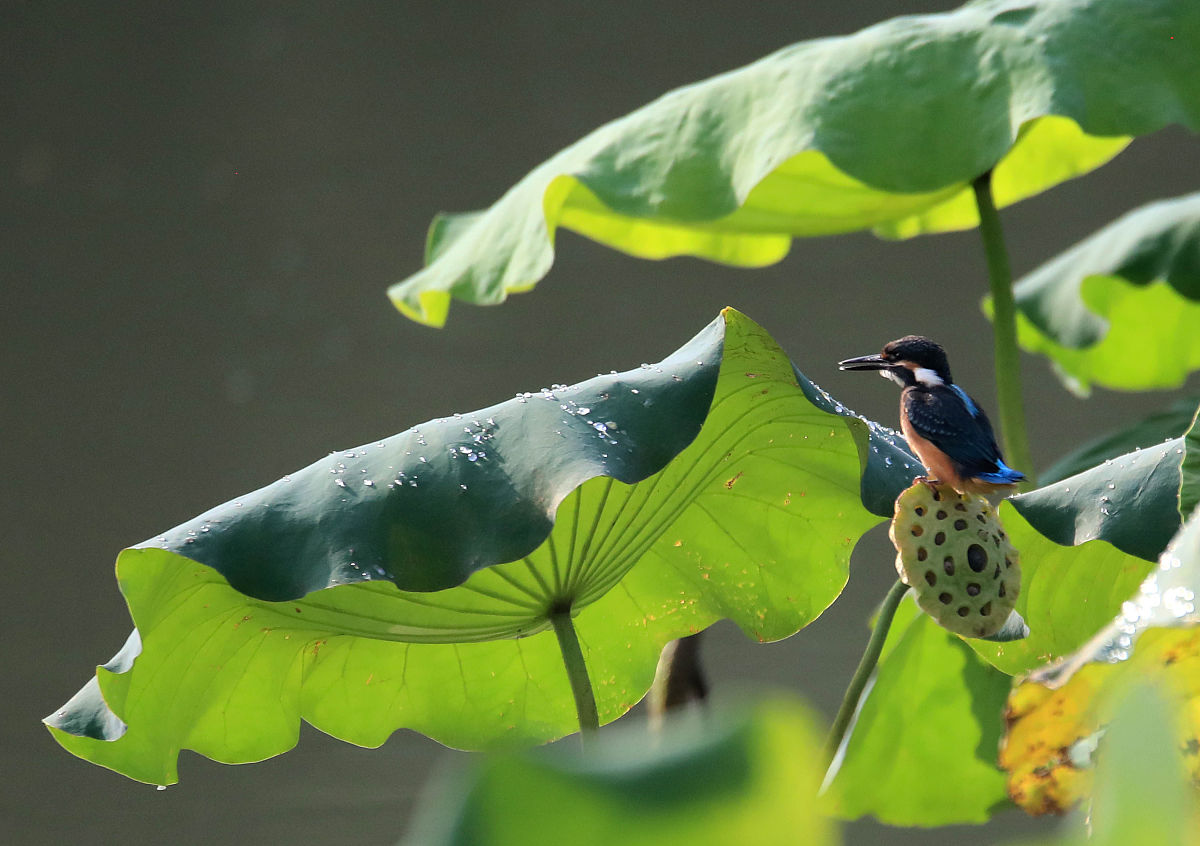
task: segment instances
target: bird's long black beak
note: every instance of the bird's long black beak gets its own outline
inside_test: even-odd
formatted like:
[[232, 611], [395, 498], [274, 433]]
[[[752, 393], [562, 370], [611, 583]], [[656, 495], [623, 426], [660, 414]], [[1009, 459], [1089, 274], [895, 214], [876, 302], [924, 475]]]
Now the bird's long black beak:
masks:
[[889, 368], [893, 365], [878, 354], [870, 355], [852, 358], [840, 361], [838, 365], [840, 370], [881, 370]]

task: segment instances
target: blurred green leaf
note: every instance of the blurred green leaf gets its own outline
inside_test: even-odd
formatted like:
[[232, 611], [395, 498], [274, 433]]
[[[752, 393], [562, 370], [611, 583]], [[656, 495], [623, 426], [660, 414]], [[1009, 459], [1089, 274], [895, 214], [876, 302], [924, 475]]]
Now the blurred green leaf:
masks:
[[479, 413], [434, 421], [382, 442], [338, 454], [119, 555], [117, 575], [140, 637], [48, 722], [69, 751], [143, 781], [171, 784], [182, 747], [228, 762], [260, 760], [294, 746], [301, 718], [340, 738], [375, 747], [399, 727], [415, 728], [449, 745], [472, 748], [550, 740], [576, 730], [576, 715], [549, 615], [570, 606], [604, 723], [625, 713], [649, 688], [662, 644], [727, 617], [760, 641], [784, 638], [810, 622], [842, 591], [854, 543], [878, 518], [862, 506], [908, 484], [912, 459], [884, 431], [861, 420], [804, 379], [761, 327], [728, 309], [693, 341], [662, 363], [517, 398]]
[[1134, 686], [1152, 686], [1167, 696], [1180, 722], [1174, 727], [1175, 745], [1194, 780], [1200, 773], [1200, 710], [1200, 616], [1196, 609], [1196, 593], [1200, 588], [1200, 511], [1194, 512], [1163, 554], [1158, 565], [1110, 623], [1073, 654], [1035, 672], [1014, 688], [1006, 710], [1008, 728], [1000, 762], [1009, 773], [1009, 795], [1030, 813], [1060, 812], [1092, 793], [1094, 771], [1091, 760], [1098, 746], [1101, 761], [1106, 751], [1103, 731], [1112, 719], [1123, 692]]
[[1168, 407], [1151, 415], [1129, 427], [1111, 432], [1084, 444], [1060, 459], [1040, 474], [1039, 479], [1043, 487], [1093, 468], [1108, 459], [1114, 459], [1126, 453], [1160, 444], [1166, 440], [1177, 438], [1188, 430], [1200, 401], [1200, 397], [1180, 397]]
[[1200, 364], [1200, 193], [1153, 203], [1130, 212], [1022, 278], [1013, 286], [1018, 312], [1019, 340], [1024, 349], [1049, 357], [1065, 385], [1086, 396], [1093, 383], [1110, 388], [1132, 390], [1178, 387]]
[[905, 601], [894, 620], [877, 674], [846, 741], [837, 773], [830, 786], [832, 812], [848, 820], [869, 814], [890, 825], [925, 826], [985, 822], [1006, 799], [1004, 774], [995, 763], [1002, 727], [1001, 712], [1010, 687], [1010, 678], [981, 660], [960, 638], [941, 628], [910, 601]]
[[1174, 704], [1151, 686], [1138, 684], [1122, 701], [1105, 732], [1099, 752], [1090, 822], [1090, 836], [1076, 838], [1082, 846], [1186, 846], [1200, 840], [1195, 797], [1188, 785], [1189, 778], [1176, 745], [1178, 732]]
[[762, 267], [785, 256], [792, 238], [873, 228], [892, 238], [971, 227], [978, 223], [970, 182], [991, 169], [997, 203], [1010, 204], [1103, 164], [1137, 136], [1176, 122], [1200, 128], [1200, 52], [1189, 48], [1200, 39], [1200, 8], [1191, 0], [1032, 0], [1019, 6], [992, 0], [943, 14], [896, 18], [849, 36], [798, 43], [742, 68], [672, 92], [594, 132], [539, 165], [486, 211], [437, 218], [430, 229], [425, 268], [388, 292], [398, 309], [413, 319], [439, 326], [445, 321], [451, 297], [489, 305], [532, 288], [552, 266], [554, 234], [559, 225], [645, 259], [690, 254], [734, 265]]
[[573, 748], [561, 746], [475, 760], [468, 770], [443, 781], [442, 789], [427, 800], [406, 843], [423, 846], [460, 844], [474, 846], [604, 846], [725, 845], [736, 843], [800, 843], [823, 846], [840, 842], [835, 824], [818, 811], [816, 793], [820, 778], [820, 741], [808, 711], [788, 701], [766, 701], [740, 717], [724, 716], [685, 726], [672, 726], [662, 739], [650, 739], [641, 727], [601, 735], [602, 743], [584, 757]]

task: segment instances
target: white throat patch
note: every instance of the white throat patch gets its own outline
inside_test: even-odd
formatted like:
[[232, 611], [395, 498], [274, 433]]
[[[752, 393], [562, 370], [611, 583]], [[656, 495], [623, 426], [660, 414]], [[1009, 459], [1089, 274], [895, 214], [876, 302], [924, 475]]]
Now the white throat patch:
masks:
[[904, 380], [896, 373], [891, 370], [886, 368], [878, 371], [879, 375], [890, 380], [903, 387], [905, 384]]
[[917, 382], [928, 387], [940, 386], [945, 384], [943, 379], [933, 370], [925, 368], [913, 368], [914, 376]]

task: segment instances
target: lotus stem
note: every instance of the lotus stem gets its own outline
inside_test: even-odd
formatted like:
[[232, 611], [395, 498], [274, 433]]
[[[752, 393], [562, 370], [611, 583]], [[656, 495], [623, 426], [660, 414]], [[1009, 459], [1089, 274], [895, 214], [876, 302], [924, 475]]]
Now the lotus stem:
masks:
[[992, 173], [990, 169], [972, 182], [980, 221], [979, 228], [985, 252], [993, 305], [994, 355], [1001, 435], [1005, 455], [1015, 468], [1026, 474], [1028, 487], [1037, 486], [1026, 431], [1016, 321], [1016, 309], [1012, 286], [1012, 274], [1000, 219], [992, 193]]
[[874, 628], [863, 655], [847, 689], [825, 744], [825, 763], [828, 768], [833, 762], [842, 744], [854, 716], [858, 709], [862, 695], [877, 665], [891, 625], [900, 602], [910, 587], [898, 579], [883, 600]]
[[572, 620], [569, 604], [551, 610], [549, 618], [556, 635], [575, 703], [581, 734], [585, 747], [599, 729], [598, 711], [584, 658]]

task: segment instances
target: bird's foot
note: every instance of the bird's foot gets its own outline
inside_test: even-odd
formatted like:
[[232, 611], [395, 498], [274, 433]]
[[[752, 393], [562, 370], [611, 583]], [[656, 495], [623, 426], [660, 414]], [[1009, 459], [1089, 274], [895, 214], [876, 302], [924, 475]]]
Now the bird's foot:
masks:
[[930, 491], [934, 500], [937, 501], [941, 499], [941, 490], [943, 483], [938, 479], [925, 475], [914, 477], [913, 484], [919, 483], [925, 485]]
[[932, 478], [926, 475], [915, 476], [912, 483], [920, 483], [925, 485], [930, 488], [931, 491], [936, 491], [941, 482], [938, 479]]

